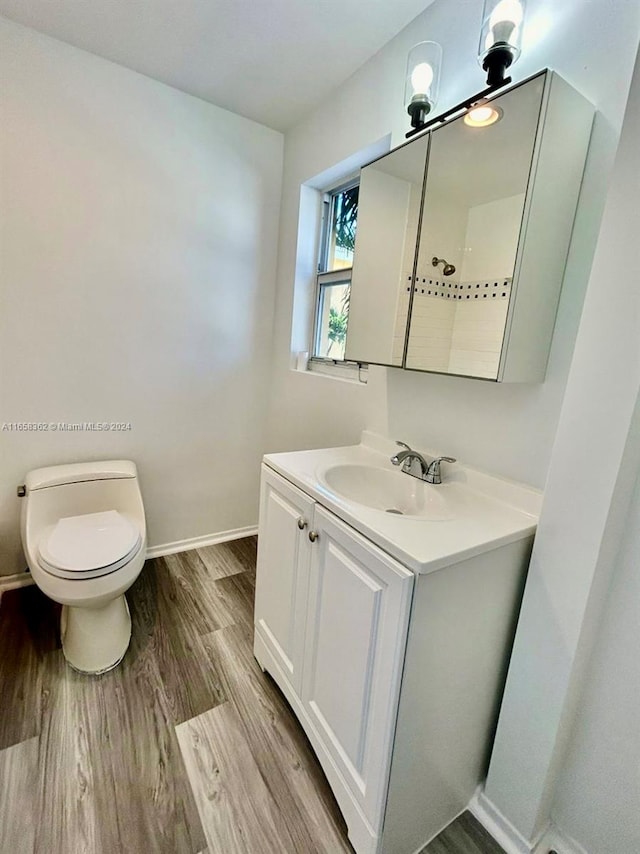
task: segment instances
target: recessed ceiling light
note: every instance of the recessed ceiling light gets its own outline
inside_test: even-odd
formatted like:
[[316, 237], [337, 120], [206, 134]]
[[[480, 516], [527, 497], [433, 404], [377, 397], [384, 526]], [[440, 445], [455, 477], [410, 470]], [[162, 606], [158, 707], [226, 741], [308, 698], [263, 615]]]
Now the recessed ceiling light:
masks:
[[481, 128], [489, 126], [499, 121], [503, 115], [502, 108], [484, 103], [471, 108], [465, 115], [463, 120], [466, 125], [476, 128]]

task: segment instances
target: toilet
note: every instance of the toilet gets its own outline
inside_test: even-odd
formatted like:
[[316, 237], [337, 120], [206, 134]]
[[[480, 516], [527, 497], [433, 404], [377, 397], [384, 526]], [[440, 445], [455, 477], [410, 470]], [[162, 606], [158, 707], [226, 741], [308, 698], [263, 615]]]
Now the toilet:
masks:
[[135, 463], [125, 460], [115, 460], [46, 467], [32, 471], [26, 476], [21, 518], [22, 541], [28, 565], [35, 583], [51, 599], [62, 604], [61, 629], [63, 652], [70, 666], [83, 673], [99, 674], [117, 666], [125, 654], [131, 638], [131, 620], [125, 594], [141, 572], [146, 556], [146, 527], [144, 510]]

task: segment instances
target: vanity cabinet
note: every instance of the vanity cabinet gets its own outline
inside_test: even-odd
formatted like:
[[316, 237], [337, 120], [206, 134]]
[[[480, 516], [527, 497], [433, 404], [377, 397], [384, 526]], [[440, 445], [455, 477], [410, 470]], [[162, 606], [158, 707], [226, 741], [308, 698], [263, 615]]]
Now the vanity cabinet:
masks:
[[308, 538], [309, 524], [312, 520], [314, 501], [291, 484], [265, 471], [261, 487], [259, 540], [260, 544], [260, 581], [256, 588], [255, 611], [255, 622], [267, 647], [291, 685], [297, 692], [301, 692], [306, 607], [311, 549], [311, 543]]
[[355, 361], [504, 382], [543, 382], [593, 119], [593, 107], [554, 72], [545, 71], [490, 99], [497, 121], [482, 127], [470, 127], [462, 114], [443, 123], [364, 167], [361, 172], [358, 220], [350, 300], [346, 358]]
[[391, 746], [414, 575], [318, 504], [314, 511], [314, 532], [317, 536], [312, 551], [306, 625], [302, 703], [310, 721], [355, 800], [370, 823], [374, 825], [383, 805]]
[[348, 826], [349, 838], [357, 854], [414, 854], [464, 809], [485, 773], [532, 540], [530, 535], [429, 574], [416, 574], [269, 466], [263, 464], [256, 586], [254, 653], [262, 668], [276, 681], [300, 721], [321, 764]]
[[[386, 790], [401, 671], [414, 575], [284, 479], [263, 466], [255, 613], [256, 637], [278, 668], [277, 674], [267, 667], [286, 694], [294, 694], [341, 785], [348, 793], [348, 812], [354, 810], [375, 826]], [[264, 654], [257, 653], [258, 661], [266, 663]]]

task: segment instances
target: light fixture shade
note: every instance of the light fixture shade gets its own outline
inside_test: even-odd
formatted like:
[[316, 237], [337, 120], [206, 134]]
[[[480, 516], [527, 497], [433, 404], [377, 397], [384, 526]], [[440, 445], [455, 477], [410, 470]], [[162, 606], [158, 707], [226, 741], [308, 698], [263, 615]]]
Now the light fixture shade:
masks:
[[489, 76], [487, 81], [489, 85], [499, 85], [504, 78], [504, 71], [520, 57], [525, 8], [525, 0], [485, 0], [484, 4], [478, 56], [479, 61], [483, 68], [488, 71]]
[[427, 115], [433, 108], [437, 100], [439, 88], [440, 74], [442, 59], [442, 48], [437, 42], [425, 41], [417, 44], [409, 51], [405, 84], [405, 106], [412, 119], [412, 126], [417, 129], [423, 124]]

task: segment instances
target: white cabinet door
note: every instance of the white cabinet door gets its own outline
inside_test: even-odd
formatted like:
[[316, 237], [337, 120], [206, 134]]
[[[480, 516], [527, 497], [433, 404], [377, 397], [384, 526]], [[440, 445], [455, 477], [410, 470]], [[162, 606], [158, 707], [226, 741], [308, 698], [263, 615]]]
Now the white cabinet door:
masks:
[[308, 533], [313, 514], [314, 503], [312, 499], [263, 465], [262, 474], [255, 607], [255, 626], [263, 641], [276, 659], [296, 693], [300, 693], [308, 583], [308, 572], [311, 548]]
[[381, 821], [388, 777], [414, 575], [323, 508], [315, 506], [314, 529], [318, 536], [312, 547], [302, 697], [306, 712], [350, 790], [375, 830]]

